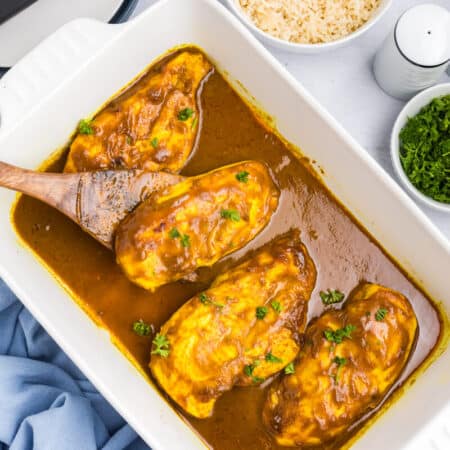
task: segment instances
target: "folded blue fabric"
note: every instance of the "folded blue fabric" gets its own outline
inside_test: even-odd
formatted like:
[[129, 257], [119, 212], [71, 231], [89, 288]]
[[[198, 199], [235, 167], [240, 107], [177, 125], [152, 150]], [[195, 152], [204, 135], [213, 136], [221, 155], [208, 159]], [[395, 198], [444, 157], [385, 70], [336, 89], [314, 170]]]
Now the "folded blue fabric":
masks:
[[134, 431], [96, 390], [82, 373], [49, 336], [0, 279], [0, 450], [93, 450], [97, 449], [112, 450], [127, 449], [134, 450], [150, 449]]

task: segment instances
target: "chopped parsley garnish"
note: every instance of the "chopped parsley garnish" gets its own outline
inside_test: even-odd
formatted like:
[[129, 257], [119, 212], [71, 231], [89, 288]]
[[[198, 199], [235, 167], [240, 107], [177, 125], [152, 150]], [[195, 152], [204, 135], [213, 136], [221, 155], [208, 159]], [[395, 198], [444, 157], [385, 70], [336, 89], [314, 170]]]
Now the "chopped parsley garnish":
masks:
[[185, 248], [190, 246], [190, 239], [189, 235], [185, 234], [181, 234], [177, 228], [172, 228], [169, 232], [169, 236], [171, 239], [175, 239], [180, 238], [180, 240], [182, 247], [186, 247]]
[[249, 377], [251, 377], [253, 382], [256, 383], [264, 381], [264, 378], [258, 377], [253, 375], [254, 369], [261, 364], [259, 360], [257, 360], [252, 363], [252, 364], [244, 366], [244, 373]]
[[338, 290], [332, 290], [328, 289], [325, 293], [325, 291], [321, 291], [320, 293], [320, 297], [324, 305], [329, 305], [333, 304], [338, 303], [344, 300], [345, 296], [343, 293]]
[[347, 359], [343, 357], [336, 356], [333, 360], [333, 364], [334, 362], [338, 367], [336, 372], [334, 376], [333, 374], [332, 377], [336, 383], [338, 382], [340, 373], [343, 366], [347, 364]]
[[239, 211], [231, 209], [222, 209], [220, 213], [222, 218], [231, 220], [231, 221], [235, 222], [239, 222], [240, 220], [240, 215]]
[[159, 333], [158, 333], [153, 340], [152, 343], [154, 345], [154, 349], [150, 353], [156, 355], [166, 358], [169, 356], [170, 350], [170, 344], [166, 336]]
[[272, 301], [270, 305], [275, 312], [280, 313], [282, 310], [282, 306], [280, 302], [276, 301]]
[[169, 237], [173, 239], [175, 239], [181, 237], [181, 235], [177, 228], [172, 228], [169, 232]]
[[339, 366], [342, 366], [346, 364], [347, 363], [347, 359], [343, 357], [335, 356], [335, 359], [334, 357], [333, 362]]
[[141, 318], [139, 321], [134, 322], [133, 326], [133, 330], [137, 335], [142, 336], [146, 336], [150, 334], [151, 332], [151, 326], [143, 321]]
[[260, 307], [257, 307], [256, 310], [256, 318], [260, 320], [264, 319], [268, 312], [268, 308], [264, 306]]
[[330, 342], [334, 342], [332, 343], [338, 344], [342, 343], [345, 337], [346, 338], [350, 339], [352, 338], [351, 333], [357, 328], [353, 325], [349, 324], [350, 325], [347, 325], [343, 328], [335, 330], [325, 330], [324, 333], [324, 337]]
[[249, 172], [245, 171], [241, 171], [236, 174], [236, 179], [240, 182], [245, 183], [249, 182], [248, 181]]
[[133, 144], [132, 143], [132, 139], [128, 134], [126, 137], [126, 143], [129, 145]]
[[293, 362], [291, 362], [284, 368], [284, 372], [286, 375], [290, 375], [295, 373], [295, 367]]
[[336, 383], [337, 381], [338, 383], [340, 372], [343, 366], [347, 364], [347, 359], [343, 357], [336, 356], [333, 360], [333, 364], [334, 362], [338, 367], [336, 373], [333, 377]]
[[90, 119], [82, 119], [79, 123], [78, 128], [78, 132], [81, 134], [86, 135], [90, 135], [94, 134], [94, 130], [92, 126], [92, 120]]
[[183, 234], [181, 237], [181, 246], [185, 248], [190, 246], [190, 239], [189, 235]]
[[244, 373], [249, 377], [253, 375], [254, 367], [255, 369], [255, 364], [251, 364], [249, 365], [245, 365], [244, 368]]
[[178, 119], [181, 121], [185, 121], [192, 117], [194, 115], [194, 111], [190, 108], [186, 108], [179, 111], [178, 115]]
[[207, 295], [206, 293], [202, 293], [199, 295], [199, 299], [202, 304], [206, 305], [210, 305], [215, 306], [219, 308], [223, 308], [225, 306], [222, 304], [216, 303], [211, 300]]
[[383, 321], [386, 316], [388, 312], [388, 310], [384, 308], [380, 308], [375, 314], [375, 318], [377, 322]]
[[434, 99], [415, 116], [410, 118], [399, 134], [399, 153], [401, 164], [405, 173], [411, 182], [416, 188], [427, 196], [439, 202], [450, 204], [450, 94]]
[[151, 144], [154, 149], [156, 149], [158, 146], [159, 141], [157, 137], [155, 137], [151, 140]]
[[270, 352], [265, 355], [265, 361], [273, 363], [282, 363], [282, 359], [278, 357], [277, 357]]

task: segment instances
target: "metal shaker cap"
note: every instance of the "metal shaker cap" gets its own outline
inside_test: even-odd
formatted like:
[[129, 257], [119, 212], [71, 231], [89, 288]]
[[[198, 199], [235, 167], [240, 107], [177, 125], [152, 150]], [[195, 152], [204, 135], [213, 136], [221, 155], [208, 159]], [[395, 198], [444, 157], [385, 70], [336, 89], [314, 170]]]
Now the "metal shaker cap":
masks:
[[402, 55], [411, 62], [419, 66], [428, 67], [434, 67], [442, 65], [448, 62], [450, 58], [450, 12], [444, 8], [434, 4], [423, 4], [412, 8], [405, 12], [400, 18], [397, 23], [395, 31], [395, 40], [398, 48]]

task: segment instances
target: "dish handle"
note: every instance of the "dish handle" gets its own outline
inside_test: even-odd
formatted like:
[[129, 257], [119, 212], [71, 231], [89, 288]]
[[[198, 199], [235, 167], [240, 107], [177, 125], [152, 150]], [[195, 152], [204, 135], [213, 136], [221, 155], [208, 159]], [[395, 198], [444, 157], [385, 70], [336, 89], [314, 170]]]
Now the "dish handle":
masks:
[[92, 19], [84, 18], [72, 21], [66, 24], [44, 40], [23, 58], [0, 79], [0, 134], [4, 133], [63, 84], [69, 78], [88, 62], [124, 28], [127, 24], [111, 25]]

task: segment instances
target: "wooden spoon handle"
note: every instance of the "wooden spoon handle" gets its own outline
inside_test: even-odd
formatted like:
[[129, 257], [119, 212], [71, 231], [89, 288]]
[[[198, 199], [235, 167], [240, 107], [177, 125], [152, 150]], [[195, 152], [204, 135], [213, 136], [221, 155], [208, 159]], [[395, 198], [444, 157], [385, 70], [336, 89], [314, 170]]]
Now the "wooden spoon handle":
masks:
[[80, 174], [64, 174], [44, 173], [36, 172], [20, 168], [0, 161], [0, 187], [4, 187], [13, 190], [18, 191], [38, 199], [61, 211], [72, 219], [77, 221], [77, 197], [80, 180]]

